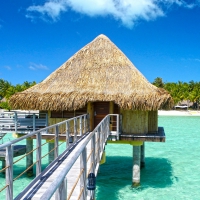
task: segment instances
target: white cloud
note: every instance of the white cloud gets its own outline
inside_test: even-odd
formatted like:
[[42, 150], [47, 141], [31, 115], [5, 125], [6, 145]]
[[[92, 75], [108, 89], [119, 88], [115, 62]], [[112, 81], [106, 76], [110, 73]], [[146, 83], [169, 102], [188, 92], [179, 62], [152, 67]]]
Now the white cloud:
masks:
[[6, 70], [11, 70], [11, 67], [9, 66], [4, 66], [4, 68], [8, 69]]
[[197, 3], [189, 4], [183, 0], [48, 0], [42, 5], [35, 5], [31, 6], [27, 9], [27, 13], [26, 17], [34, 19], [38, 14], [44, 20], [50, 19], [54, 21], [58, 20], [62, 12], [66, 12], [69, 9], [73, 10], [73, 11], [93, 17], [94, 16], [111, 16], [120, 21], [127, 27], [132, 27], [139, 19], [146, 20], [152, 20], [158, 17], [166, 15], [163, 10], [173, 5], [181, 6], [189, 8], [193, 8]]
[[47, 66], [40, 64], [30, 63], [29, 69], [34, 70], [48, 70], [49, 68]]

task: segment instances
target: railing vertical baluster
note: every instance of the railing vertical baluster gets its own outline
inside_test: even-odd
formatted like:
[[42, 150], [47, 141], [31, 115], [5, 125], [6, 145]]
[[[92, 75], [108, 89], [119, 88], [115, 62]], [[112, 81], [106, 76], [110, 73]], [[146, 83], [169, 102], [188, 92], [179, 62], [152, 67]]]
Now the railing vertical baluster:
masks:
[[83, 134], [82, 129], [82, 116], [78, 119], [80, 120], [79, 123], [80, 132], [80, 136], [82, 136], [82, 132]]
[[89, 133], [90, 129], [90, 116], [91, 115], [87, 114], [87, 130]]
[[56, 190], [55, 197], [56, 200], [66, 200], [67, 198], [67, 178], [65, 177], [63, 181], [61, 183], [58, 189]]
[[109, 123], [110, 121], [110, 117], [108, 117], [107, 120], [108, 120], [107, 125], [107, 138], [110, 134], [110, 127]]
[[87, 154], [86, 147], [85, 147], [82, 152], [80, 156], [80, 171], [84, 170], [83, 171], [83, 172], [80, 178], [80, 192], [82, 189], [83, 187], [82, 197], [81, 195], [81, 200], [85, 200], [87, 195], [86, 179], [87, 173]]
[[100, 132], [98, 127], [97, 132], [98, 137], [97, 148], [97, 163], [101, 162], [100, 161], [100, 138], [101, 140], [100, 136]]
[[93, 150], [91, 157], [91, 164], [93, 165], [92, 168], [92, 172], [90, 173], [95, 173], [96, 163], [96, 162], [95, 159], [96, 161], [95, 155], [95, 151], [96, 153], [95, 148], [96, 150], [95, 145], [95, 140], [96, 136], [95, 138], [96, 134], [94, 134], [91, 140], [91, 150]]
[[117, 115], [117, 130], [116, 128], [117, 134], [117, 140], [119, 140], [119, 115]]
[[59, 129], [58, 124], [55, 128], [55, 139], [54, 143], [55, 141], [54, 145], [55, 149], [54, 150], [54, 158], [55, 160], [58, 156], [59, 152], [58, 146], [59, 148]]
[[70, 147], [69, 146], [69, 122], [67, 120], [66, 125], [66, 148]]
[[77, 141], [77, 118], [74, 118], [74, 142]]
[[37, 163], [36, 164], [36, 175], [39, 175], [41, 172], [41, 133], [39, 133], [41, 132], [37, 133], [36, 138], [37, 147], [36, 154]]
[[17, 129], [18, 119], [17, 112], [15, 112], [15, 117], [14, 115], [15, 119], [14, 118], [15, 121], [15, 133], [17, 133]]
[[100, 131], [101, 129], [100, 134], [101, 138], [100, 136], [101, 140], [100, 138], [100, 146], [101, 146], [100, 150], [102, 150], [99, 152], [103, 152], [103, 142], [104, 144], [103, 138], [104, 138], [103, 136], [104, 132], [103, 127], [104, 121], [103, 122], [100, 126]]
[[101, 125], [101, 150], [103, 153], [103, 149], [104, 137], [104, 132], [105, 130], [104, 129], [105, 119]]
[[36, 117], [34, 112], [33, 114], [33, 131], [35, 131], [36, 125]]
[[119, 133], [122, 133], [122, 115], [119, 115]]
[[6, 168], [6, 184], [8, 185], [6, 189], [6, 200], [12, 200], [13, 198], [13, 150], [12, 145], [6, 147], [6, 166], [8, 166], [8, 168]]
[[85, 135], [86, 131], [86, 122], [87, 124], [86, 119], [86, 115], [84, 115], [84, 121], [83, 126], [84, 124], [83, 132]]
[[[46, 121], [45, 119], [46, 123], [45, 121], [46, 124], [46, 128], [48, 126], [48, 113], [45, 113], [45, 117]], [[48, 130], [46, 129], [46, 134], [48, 134]]]

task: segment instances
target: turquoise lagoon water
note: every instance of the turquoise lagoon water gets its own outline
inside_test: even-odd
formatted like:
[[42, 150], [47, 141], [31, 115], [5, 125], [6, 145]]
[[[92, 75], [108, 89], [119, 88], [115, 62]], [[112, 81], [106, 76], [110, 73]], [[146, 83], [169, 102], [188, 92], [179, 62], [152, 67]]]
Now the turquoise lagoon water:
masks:
[[164, 127], [166, 135], [166, 143], [145, 142], [146, 164], [145, 168], [141, 170], [141, 186], [136, 189], [131, 187], [132, 169], [132, 145], [116, 145], [108, 144], [106, 147], [107, 160], [105, 164], [100, 166], [100, 173], [98, 174], [96, 195], [97, 199], [110, 200], [128, 200], [132, 199], [143, 200], [183, 200], [200, 200], [200, 117], [159, 116], [159, 125]]
[[[97, 179], [96, 200], [128, 200], [132, 199], [143, 200], [183, 200], [196, 200], [200, 199], [200, 117], [160, 116], [159, 119], [159, 125], [164, 127], [166, 135], [166, 143], [145, 142], [146, 164], [145, 168], [141, 170], [141, 186], [137, 188], [131, 188], [132, 172], [132, 145], [120, 145], [108, 144], [106, 147], [106, 164], [101, 165]], [[25, 175], [14, 183], [14, 196], [16, 196], [32, 179]], [[25, 160], [21, 162], [14, 167], [14, 177], [25, 168]], [[0, 173], [0, 188], [4, 185], [5, 181], [3, 175]], [[0, 194], [0, 199], [5, 199], [5, 195], [3, 191]], [[43, 169], [47, 164], [47, 159], [43, 161]], [[44, 148], [43, 155], [44, 155], [46, 151]]]

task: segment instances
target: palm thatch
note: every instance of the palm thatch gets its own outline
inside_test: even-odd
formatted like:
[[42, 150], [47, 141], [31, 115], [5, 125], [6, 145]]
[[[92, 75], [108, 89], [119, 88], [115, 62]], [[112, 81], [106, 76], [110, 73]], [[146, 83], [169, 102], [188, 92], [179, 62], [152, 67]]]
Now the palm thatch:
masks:
[[104, 35], [100, 35], [80, 50], [50, 75], [42, 82], [22, 92], [13, 95], [10, 99], [10, 103], [14, 109], [20, 109], [54, 110], [76, 110], [84, 106], [89, 102], [100, 101], [113, 101], [123, 109], [142, 110], [157, 110], [160, 108], [168, 108], [172, 106], [172, 98], [165, 90], [160, 89], [149, 83], [146, 79], [136, 68], [126, 56]]

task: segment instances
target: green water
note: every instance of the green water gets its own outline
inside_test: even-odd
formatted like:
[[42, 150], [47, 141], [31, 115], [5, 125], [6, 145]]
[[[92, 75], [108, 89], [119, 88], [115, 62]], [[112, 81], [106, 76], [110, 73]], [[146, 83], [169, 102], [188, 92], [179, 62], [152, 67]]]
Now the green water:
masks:
[[200, 121], [200, 117], [179, 117], [159, 116], [159, 125], [164, 127], [166, 135], [166, 142], [164, 143], [145, 142], [146, 164], [145, 168], [141, 170], [141, 185], [138, 189], [131, 188], [132, 168], [132, 145], [114, 145], [108, 144], [106, 147], [107, 160], [105, 164], [100, 166], [100, 173], [98, 174], [96, 195], [97, 199], [112, 200], [116, 199], [121, 200], [139, 199], [140, 200], [161, 200], [159, 199], [168, 200], [179, 200], [181, 199], [196, 200], [200, 199]]
[[[200, 199], [200, 121], [200, 117], [179, 117], [159, 116], [159, 125], [164, 127], [166, 135], [166, 142], [164, 143], [145, 142], [146, 164], [145, 168], [141, 170], [141, 186], [136, 189], [131, 188], [132, 172], [132, 145], [118, 145], [108, 144], [106, 147], [106, 163], [100, 166], [100, 170], [97, 179], [96, 200], [128, 200], [132, 199], [147, 200], [178, 200], [182, 199], [187, 200], [196, 200]], [[14, 196], [16, 196], [21, 190], [25, 188], [32, 179], [25, 176], [14, 182]], [[24, 160], [14, 168], [14, 176], [25, 169]], [[0, 188], [5, 182], [2, 174], [0, 174]], [[0, 199], [5, 199], [5, 195], [3, 191], [0, 194]], [[43, 161], [43, 169], [47, 164], [47, 159]], [[44, 148], [43, 155], [46, 151]], [[8, 137], [4, 139], [8, 141]]]

